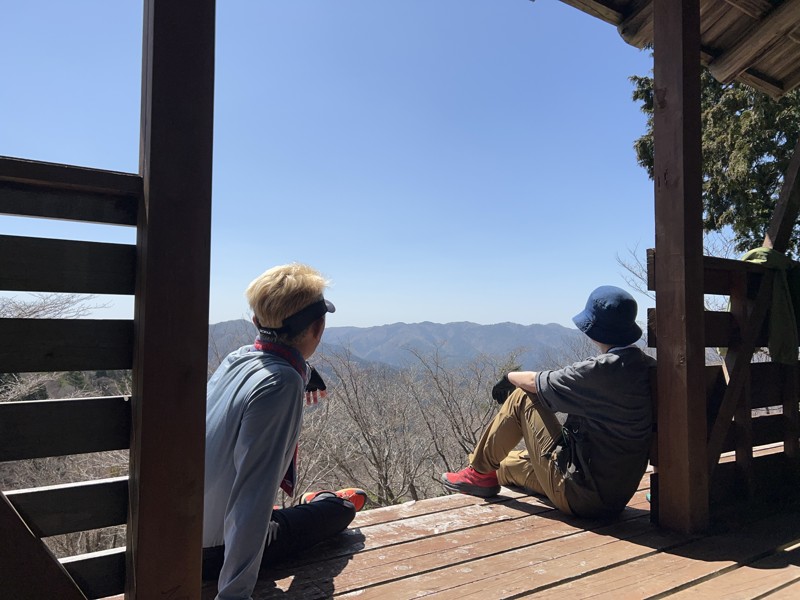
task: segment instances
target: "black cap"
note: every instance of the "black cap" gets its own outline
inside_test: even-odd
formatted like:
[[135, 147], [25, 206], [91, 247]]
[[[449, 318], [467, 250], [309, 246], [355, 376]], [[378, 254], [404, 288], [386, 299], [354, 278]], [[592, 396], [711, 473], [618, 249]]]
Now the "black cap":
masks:
[[336, 310], [334, 305], [326, 299], [322, 298], [284, 319], [281, 328], [272, 328], [264, 327], [259, 325], [258, 330], [264, 334], [273, 336], [282, 335], [287, 335], [292, 336], [298, 334], [315, 321], [328, 312], [332, 313]]

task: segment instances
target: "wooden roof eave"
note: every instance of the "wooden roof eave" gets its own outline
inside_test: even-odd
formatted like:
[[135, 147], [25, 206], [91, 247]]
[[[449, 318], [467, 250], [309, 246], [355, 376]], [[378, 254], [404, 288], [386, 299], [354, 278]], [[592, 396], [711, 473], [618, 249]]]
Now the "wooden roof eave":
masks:
[[[701, 0], [702, 6], [732, 11], [730, 18], [736, 20], [743, 32], [730, 44], [717, 48], [707, 35], [702, 40], [702, 62], [718, 80], [724, 83], [739, 81], [767, 94], [776, 99], [800, 85], [800, 69], [794, 69], [794, 64], [800, 64], [800, 0], [785, 0], [776, 6], [767, 0]], [[623, 39], [632, 46], [643, 48], [653, 44], [653, 0], [560, 0], [565, 3], [615, 26]], [[776, 62], [769, 60], [769, 53], [779, 40], [787, 40], [796, 45], [796, 52], [791, 52]], [[708, 28], [701, 25], [701, 29], [705, 32]]]

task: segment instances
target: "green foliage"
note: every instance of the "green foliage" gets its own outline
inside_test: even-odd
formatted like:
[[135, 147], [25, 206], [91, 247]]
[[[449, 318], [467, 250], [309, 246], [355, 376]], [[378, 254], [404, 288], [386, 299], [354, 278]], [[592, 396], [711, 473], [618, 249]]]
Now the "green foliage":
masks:
[[[796, 89], [777, 101], [743, 84], [720, 84], [704, 68], [701, 78], [701, 92], [703, 163], [703, 223], [706, 231], [716, 231], [728, 228], [734, 233], [737, 251], [745, 251], [761, 245], [783, 183], [783, 175], [787, 168], [800, 132], [800, 90]], [[639, 163], [653, 179], [653, 78], [633, 76], [631, 80], [634, 85], [633, 100], [641, 103], [641, 110], [648, 116], [646, 133], [634, 142], [634, 146]], [[800, 242], [800, 232], [796, 226], [790, 244], [790, 253], [797, 255]]]

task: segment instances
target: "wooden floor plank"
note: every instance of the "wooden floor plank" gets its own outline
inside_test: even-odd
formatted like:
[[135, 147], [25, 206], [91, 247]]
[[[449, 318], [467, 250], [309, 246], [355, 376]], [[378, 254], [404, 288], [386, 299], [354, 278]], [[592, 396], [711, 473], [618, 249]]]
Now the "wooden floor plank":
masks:
[[[680, 600], [689, 598], [715, 600], [723, 597], [727, 600], [748, 600], [781, 590], [795, 583], [800, 583], [800, 547], [787, 551], [782, 551], [748, 565], [739, 566], [733, 570], [671, 595], [671, 599]], [[796, 589], [794, 598], [800, 598], [800, 589]]]
[[[382, 548], [376, 551], [363, 551], [352, 558], [345, 571], [332, 579], [338, 594], [366, 587], [377, 581], [384, 582], [411, 577], [417, 574], [471, 562], [475, 559], [533, 546], [548, 541], [566, 537], [585, 530], [602, 526], [603, 522], [583, 520], [566, 517], [552, 510], [533, 514], [509, 521], [484, 524], [470, 529], [456, 531]], [[330, 570], [323, 565], [312, 565], [317, 574], [316, 579], [309, 568], [304, 572], [290, 569], [272, 571], [278, 590], [299, 589], [293, 580], [299, 576], [312, 585], [330, 578]], [[649, 515], [644, 511], [629, 508], [623, 519], [637, 519], [647, 522]], [[271, 598], [276, 596], [268, 593], [258, 598]]]
[[[454, 494], [446, 496], [418, 501], [412, 501], [397, 505], [368, 510], [358, 514], [352, 524], [351, 528], [363, 527], [375, 524], [400, 520], [425, 514], [431, 514], [454, 508], [485, 503], [505, 502], [511, 499], [522, 498], [530, 495], [519, 488], [502, 487], [498, 497], [482, 499], [462, 494]], [[637, 491], [650, 490], [650, 472], [646, 472], [642, 479]]]
[[[491, 503], [475, 503], [449, 510], [357, 528], [350, 528], [344, 533], [345, 541], [344, 545], [342, 538], [321, 544], [314, 556], [315, 562], [334, 558], [345, 553], [352, 553], [354, 549], [347, 546], [354, 545], [358, 552], [363, 553], [451, 532], [460, 531], [504, 521], [523, 518], [532, 514], [537, 514], [556, 510], [534, 497], [523, 496], [511, 502]], [[301, 558], [296, 561], [288, 562], [285, 567], [290, 570], [299, 564], [306, 564], [308, 559]], [[346, 544], [346, 537], [353, 537], [353, 544]]]
[[665, 545], [670, 546], [681, 541], [684, 537], [658, 532], [643, 518], [620, 522], [598, 531], [581, 531], [566, 537], [559, 537], [539, 544], [444, 568], [421, 575], [344, 594], [341, 597], [378, 598], [408, 598], [426, 595], [436, 598], [468, 598], [485, 599], [489, 590], [491, 598], [505, 598], [530, 589], [532, 585], [549, 583], [554, 584], [562, 580], [565, 573], [591, 572], [614, 562], [620, 562], [652, 552]]
[[790, 584], [776, 590], [767, 597], [770, 600], [797, 600], [800, 596], [800, 580], [795, 580]]
[[525, 597], [550, 597], [554, 594], [581, 596], [601, 592], [619, 597], [646, 598], [668, 594], [694, 582], [699, 582], [722, 573], [738, 564], [749, 564], [773, 552], [777, 548], [800, 537], [800, 519], [795, 515], [782, 514], [764, 519], [727, 533], [702, 538], [671, 551], [643, 556], [638, 560], [567, 582], [548, 590]]
[[435, 513], [476, 504], [476, 503], [489, 504], [508, 501], [509, 499], [525, 497], [529, 495], [522, 491], [502, 486], [499, 496], [483, 500], [462, 494], [456, 494], [417, 501], [410, 501], [399, 505], [383, 507], [364, 511], [357, 514], [350, 528], [357, 528]]
[[[616, 600], [665, 597], [730, 598], [800, 598], [800, 581], [800, 515], [788, 511], [762, 518], [724, 534], [688, 536], [664, 531], [649, 522], [649, 474], [645, 475], [638, 491], [620, 518], [613, 522], [584, 521], [564, 515], [542, 500], [515, 490], [503, 490], [503, 497], [487, 500], [458, 494], [364, 512], [358, 515], [349, 530], [295, 560], [262, 572], [253, 600], [319, 600], [328, 598], [399, 599], [426, 597], [457, 600], [493, 600], [503, 598], [602, 597]], [[203, 599], [211, 600], [215, 592], [213, 584], [204, 586]]]
[[[356, 528], [351, 527], [335, 538], [315, 547], [314, 552], [283, 564], [278, 571], [263, 571], [259, 581], [279, 581], [281, 586], [278, 590], [284, 589], [295, 579], [308, 577], [312, 588], [314, 580], [323, 578], [313, 574], [335, 571], [343, 558], [349, 561], [354, 555], [360, 558], [394, 545], [439, 536], [449, 532], [466, 530], [494, 523], [520, 519], [527, 516], [555, 510], [535, 497], [516, 493], [516, 498], [507, 498], [501, 502], [487, 502], [475, 497], [460, 495], [440, 499], [453, 508], [431, 512], [430, 507], [422, 507], [423, 513], [416, 517], [398, 518], [404, 512], [399, 510], [389, 521], [386, 515], [375, 524]], [[254, 598], [270, 598], [271, 586], [262, 594], [263, 584], [259, 583], [259, 592]], [[211, 583], [204, 585], [203, 598], [214, 598]], [[281, 581], [287, 577], [284, 573], [292, 573], [289, 583]]]

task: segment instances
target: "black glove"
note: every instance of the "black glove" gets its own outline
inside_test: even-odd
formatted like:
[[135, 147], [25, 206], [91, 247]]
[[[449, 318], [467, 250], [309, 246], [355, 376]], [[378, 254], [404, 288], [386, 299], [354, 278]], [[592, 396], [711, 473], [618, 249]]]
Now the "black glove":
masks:
[[492, 397], [497, 403], [502, 405], [510, 394], [517, 388], [508, 379], [506, 374], [492, 388]]
[[314, 367], [309, 365], [310, 369], [310, 376], [309, 381], [305, 389], [306, 392], [325, 391], [326, 387], [325, 383], [318, 371]]

